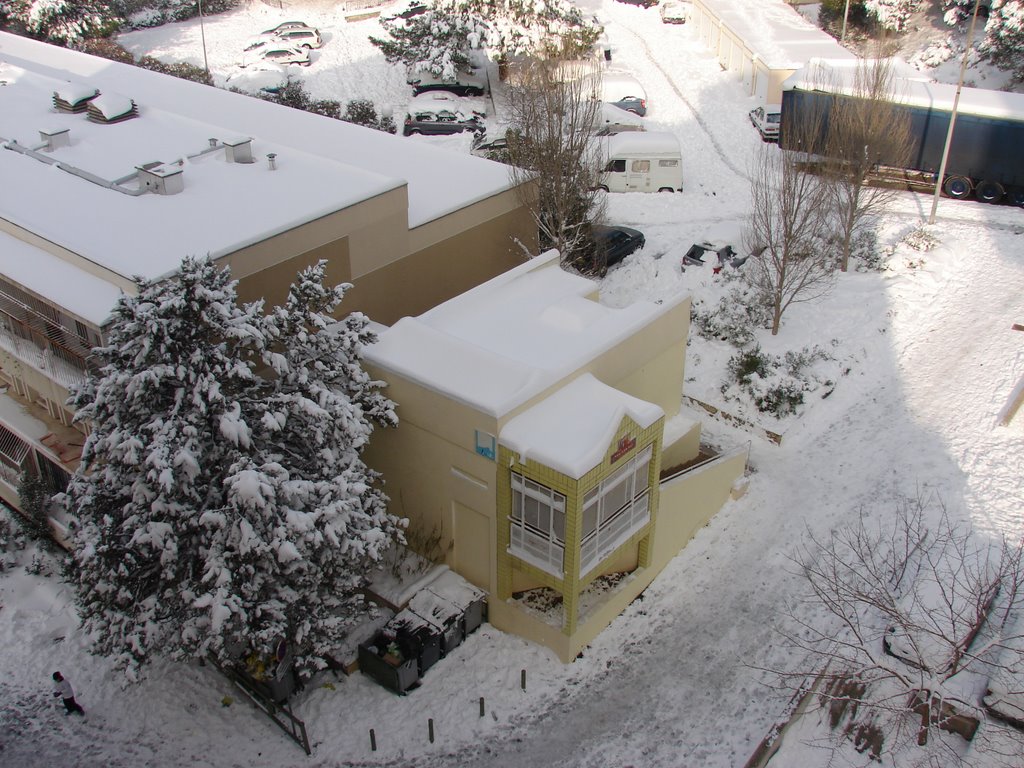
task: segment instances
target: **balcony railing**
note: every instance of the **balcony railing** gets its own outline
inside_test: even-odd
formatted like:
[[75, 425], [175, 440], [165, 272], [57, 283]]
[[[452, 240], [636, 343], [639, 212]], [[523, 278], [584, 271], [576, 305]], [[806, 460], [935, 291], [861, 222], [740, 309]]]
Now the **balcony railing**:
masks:
[[509, 553], [514, 556], [537, 567], [558, 578], [563, 578], [564, 547], [552, 540], [547, 535], [534, 531], [531, 527], [511, 519], [511, 531]]
[[581, 576], [585, 576], [606, 557], [644, 527], [650, 521], [649, 494], [645, 492], [642, 496], [630, 502], [601, 524], [590, 534], [584, 538], [581, 544], [580, 571]]
[[[84, 358], [44, 338], [17, 323], [15, 319], [0, 312], [0, 346], [28, 365], [67, 388], [84, 381], [89, 366]], [[15, 333], [10, 330], [9, 323], [13, 323], [22, 333]]]

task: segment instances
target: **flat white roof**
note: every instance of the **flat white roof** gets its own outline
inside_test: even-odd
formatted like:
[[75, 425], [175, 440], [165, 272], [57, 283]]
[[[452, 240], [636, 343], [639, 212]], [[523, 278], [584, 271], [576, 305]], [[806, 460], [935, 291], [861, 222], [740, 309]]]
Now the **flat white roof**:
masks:
[[591, 280], [560, 269], [556, 252], [552, 251], [517, 267], [417, 317], [400, 319], [394, 326], [379, 331], [379, 342], [365, 349], [366, 360], [498, 419], [568, 377], [687, 298], [684, 294], [666, 303], [639, 302], [623, 308], [612, 308], [587, 298], [597, 288]]
[[696, 4], [703, 5], [729, 28], [771, 69], [797, 69], [810, 59], [815, 57], [856, 59], [855, 55], [843, 47], [831, 36], [808, 21], [789, 5], [779, 0], [697, 0]]
[[660, 407], [626, 394], [599, 381], [587, 372], [578, 377], [543, 401], [513, 418], [502, 428], [499, 438], [502, 443], [518, 453], [522, 461], [532, 459], [577, 480], [601, 462], [624, 416], [628, 416], [642, 428], [648, 427], [665, 414]]
[[[859, 62], [824, 60], [815, 60], [783, 82], [783, 90], [825, 90], [836, 93], [855, 94], [854, 77]], [[963, 86], [961, 90], [960, 99], [957, 105], [958, 112], [990, 117], [1014, 119], [1024, 121], [1024, 94], [969, 87]], [[929, 81], [921, 78], [893, 76], [891, 94], [894, 101], [905, 105], [946, 110], [952, 110], [957, 90], [957, 85]]]
[[[176, 195], [124, 194], [10, 149], [0, 149], [0, 217], [120, 276], [156, 279], [175, 272], [184, 256], [221, 256], [395, 188], [407, 188], [410, 229], [512, 188], [506, 166], [377, 131], [5, 33], [0, 33], [0, 144], [40, 145], [39, 131], [67, 130], [71, 145], [43, 154], [95, 177], [131, 188], [136, 167], [149, 163], [180, 164], [185, 189]], [[84, 114], [64, 114], [53, 109], [53, 93], [71, 94], [91, 90], [137, 103], [139, 117], [110, 124], [91, 123]], [[255, 164], [227, 163], [224, 150], [202, 154], [212, 138], [222, 140], [251, 136]], [[276, 170], [270, 172], [266, 154], [276, 154]]]

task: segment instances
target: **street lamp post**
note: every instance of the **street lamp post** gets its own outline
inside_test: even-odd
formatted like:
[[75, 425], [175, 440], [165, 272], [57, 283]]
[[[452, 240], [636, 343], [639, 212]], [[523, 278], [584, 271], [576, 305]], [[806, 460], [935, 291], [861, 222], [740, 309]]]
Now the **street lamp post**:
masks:
[[208, 77], [210, 72], [208, 64], [204, 25], [202, 0], [198, 0], [198, 7], [200, 22], [201, 36], [204, 60], [204, 67]]
[[959, 100], [974, 34], [980, 0], [975, 0], [971, 21], [965, 46], [965, 50], [961, 65], [957, 87], [954, 99], [946, 138], [939, 170], [936, 181], [928, 224], [934, 224], [936, 220], [936, 213], [940, 194], [942, 187], [956, 119]]
[[850, 4], [850, 0], [846, 0], [843, 18], [840, 41], [842, 42], [845, 41], [845, 37], [847, 29], [847, 23]]

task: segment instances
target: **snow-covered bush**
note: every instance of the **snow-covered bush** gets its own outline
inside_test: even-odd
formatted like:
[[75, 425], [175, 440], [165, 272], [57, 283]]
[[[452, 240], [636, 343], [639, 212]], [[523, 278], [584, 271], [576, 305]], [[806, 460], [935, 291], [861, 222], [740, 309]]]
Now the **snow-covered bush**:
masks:
[[290, 107], [337, 119], [341, 119], [341, 107], [339, 102], [334, 100], [321, 100], [313, 99], [305, 88], [302, 82], [297, 80], [290, 80], [282, 89], [274, 93], [260, 92], [256, 95], [260, 98]]
[[354, 99], [347, 103], [345, 111], [341, 116], [342, 120], [389, 133], [395, 133], [396, 127], [393, 118], [389, 115], [378, 116], [374, 103], [368, 99]]
[[897, 32], [902, 32], [906, 30], [911, 16], [921, 8], [924, 0], [864, 0], [864, 5], [867, 12], [875, 17], [882, 28]]
[[728, 401], [741, 395], [750, 399], [760, 412], [771, 414], [778, 418], [794, 414], [804, 402], [805, 394], [832, 383], [829, 379], [820, 377], [813, 372], [812, 368], [816, 362], [833, 359], [821, 347], [805, 348], [796, 352], [790, 351], [781, 356], [770, 355], [762, 351], [759, 344], [736, 353], [728, 362], [729, 380], [722, 385], [721, 391]]
[[[199, 15], [199, 0], [121, 0], [116, 4], [122, 7], [122, 13], [128, 25], [134, 28], [154, 27], [171, 22], [182, 21]], [[202, 7], [204, 16], [225, 12], [239, 5], [240, 0], [203, 0]]]
[[29, 35], [58, 44], [66, 45], [85, 38], [108, 35], [117, 29], [122, 22], [112, 4], [101, 0], [0, 0], [0, 21], [6, 19], [22, 26]]
[[734, 271], [727, 271], [722, 273], [731, 284], [730, 288], [712, 309], [705, 309], [705, 302], [698, 297], [694, 298], [691, 313], [691, 324], [698, 334], [705, 338], [726, 341], [738, 348], [745, 348], [753, 342], [755, 333], [758, 329], [769, 329], [772, 315], [771, 306], [761, 299], [761, 294], [742, 280], [737, 278], [738, 273]]
[[143, 56], [138, 63], [139, 67], [195, 82], [207, 85], [213, 85], [213, 81], [207, 69], [185, 62], [166, 63], [151, 56]]
[[920, 224], [903, 237], [901, 242], [916, 251], [923, 252], [927, 252], [933, 250], [940, 242], [938, 238], [934, 233], [932, 228], [925, 224]]

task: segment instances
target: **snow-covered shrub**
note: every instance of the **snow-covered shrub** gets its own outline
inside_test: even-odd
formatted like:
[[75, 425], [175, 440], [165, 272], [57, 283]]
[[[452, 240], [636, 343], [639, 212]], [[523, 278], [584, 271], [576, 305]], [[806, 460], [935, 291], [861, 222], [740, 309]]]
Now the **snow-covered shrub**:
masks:
[[781, 356], [767, 354], [756, 345], [735, 354], [728, 362], [729, 381], [722, 385], [721, 390], [726, 399], [731, 399], [741, 394], [749, 398], [760, 412], [768, 413], [780, 418], [796, 413], [799, 406], [804, 403], [805, 394], [814, 391], [823, 385], [832, 385], [831, 381], [815, 375], [811, 369], [816, 362], [832, 359], [830, 355], [819, 347], [805, 348], [796, 352], [790, 351]]
[[132, 54], [119, 44], [109, 38], [89, 38], [78, 42], [72, 46], [76, 50], [95, 56], [122, 63], [132, 64], [136, 63]]
[[930, 44], [925, 48], [916, 52], [908, 59], [908, 63], [917, 69], [922, 70], [937, 67], [955, 56], [963, 54], [962, 48], [951, 38], [947, 38]]
[[857, 234], [851, 245], [851, 256], [853, 260], [855, 270], [863, 272], [877, 272], [885, 269], [887, 253], [879, 246], [877, 234], [874, 230], [867, 229]]
[[110, 35], [120, 26], [121, 20], [112, 4], [98, 0], [3, 0], [0, 4], [0, 21], [6, 19], [19, 25], [31, 36], [62, 45], [68, 45], [84, 38]]
[[48, 515], [51, 502], [56, 491], [51, 484], [40, 475], [26, 472], [19, 477], [18, 492], [23, 514], [16, 517], [26, 534], [33, 539], [43, 542], [50, 543], [52, 539]]
[[761, 294], [742, 280], [736, 278], [737, 271], [722, 272], [732, 284], [726, 295], [720, 298], [717, 305], [710, 309], [706, 309], [703, 301], [695, 297], [691, 312], [691, 322], [695, 330], [704, 338], [726, 341], [738, 348], [743, 348], [752, 343], [756, 330], [770, 327], [771, 317], [771, 307], [760, 298]]
[[933, 250], [939, 243], [938, 238], [927, 225], [921, 224], [906, 235], [902, 240], [903, 243], [912, 249], [919, 252], [927, 252]]
[[167, 63], [150, 56], [143, 56], [138, 63], [139, 67], [199, 83], [207, 85], [214, 85], [211, 76], [204, 68], [185, 62]]
[[32, 555], [29, 564], [25, 565], [25, 572], [32, 575], [43, 576], [50, 576], [53, 572], [52, 567], [46, 556], [37, 552]]
[[393, 118], [389, 115], [379, 116], [373, 102], [368, 99], [355, 99], [348, 102], [344, 113], [340, 117], [344, 121], [394, 134], [396, 128]]
[[290, 107], [337, 119], [341, 119], [341, 107], [339, 102], [334, 100], [317, 100], [312, 98], [301, 81], [294, 80], [288, 82], [281, 90], [275, 93], [260, 92], [256, 95], [260, 98]]
[[864, 5], [867, 12], [875, 17], [882, 28], [897, 32], [902, 32], [906, 30], [911, 16], [920, 9], [924, 0], [864, 0]]
[[[199, 0], [119, 0], [115, 3], [131, 28], [153, 27], [176, 21], [182, 21], [199, 15]], [[203, 0], [202, 9], [204, 16], [222, 13], [238, 6], [241, 0]]]

